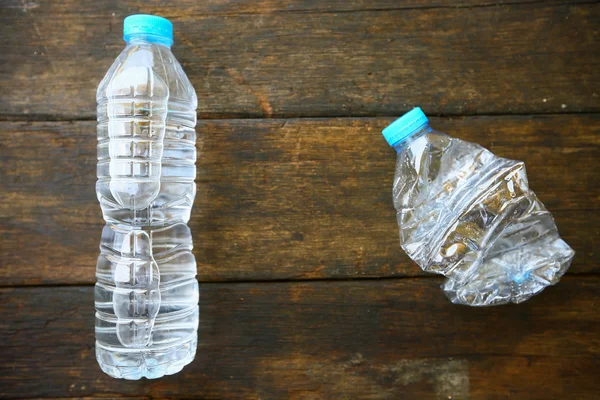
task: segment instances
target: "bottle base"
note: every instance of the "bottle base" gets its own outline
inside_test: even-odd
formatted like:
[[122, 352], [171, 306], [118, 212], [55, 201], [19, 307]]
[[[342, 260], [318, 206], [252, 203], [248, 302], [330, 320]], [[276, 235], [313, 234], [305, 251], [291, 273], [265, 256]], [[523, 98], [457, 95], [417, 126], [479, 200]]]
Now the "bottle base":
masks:
[[142, 378], [155, 379], [168, 375], [176, 374], [180, 371], [187, 365], [192, 362], [195, 357], [197, 345], [197, 337], [195, 334], [194, 337], [187, 341], [176, 346], [158, 350], [146, 349], [137, 351], [130, 349], [108, 349], [96, 342], [96, 358], [103, 372], [114, 378], [130, 380], [138, 380]]

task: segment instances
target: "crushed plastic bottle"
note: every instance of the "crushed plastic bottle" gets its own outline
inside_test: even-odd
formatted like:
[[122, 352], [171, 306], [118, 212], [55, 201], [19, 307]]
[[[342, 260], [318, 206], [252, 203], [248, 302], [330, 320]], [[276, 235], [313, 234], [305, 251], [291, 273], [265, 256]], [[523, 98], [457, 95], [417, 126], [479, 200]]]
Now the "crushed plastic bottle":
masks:
[[388, 142], [397, 152], [397, 164], [393, 188], [393, 196], [400, 232], [401, 248], [425, 271], [441, 274], [447, 278], [442, 288], [453, 303], [475, 306], [483, 306], [523, 302], [559, 280], [568, 268], [574, 256], [574, 251], [560, 238], [553, 218], [529, 187], [524, 163], [499, 157], [479, 145], [454, 138], [430, 128], [427, 118], [420, 108], [415, 108], [384, 129], [383, 134]]
[[170, 49], [173, 42], [172, 24], [164, 18], [148, 15], [135, 15], [126, 18], [124, 24], [124, 38], [127, 44], [100, 84], [97, 91], [98, 137], [97, 194], [106, 224], [102, 236], [96, 274], [95, 302], [96, 306], [96, 357], [103, 371], [114, 377], [127, 379], [156, 378], [177, 372], [192, 361], [196, 353], [199, 294], [191, 233], [186, 224], [189, 219], [195, 195], [196, 134], [195, 130], [197, 99], [194, 89]]

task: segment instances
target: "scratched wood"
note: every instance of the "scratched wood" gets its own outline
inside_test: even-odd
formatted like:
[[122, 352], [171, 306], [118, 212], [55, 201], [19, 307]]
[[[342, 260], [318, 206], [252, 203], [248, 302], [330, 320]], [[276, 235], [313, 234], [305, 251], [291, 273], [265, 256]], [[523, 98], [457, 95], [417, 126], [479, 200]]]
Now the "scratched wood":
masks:
[[[587, 1], [451, 0], [323, 0], [37, 1], [5, 0], [0, 3], [0, 209], [0, 383], [0, 398], [91, 398], [398, 399], [596, 399], [599, 391], [600, 314], [596, 311], [599, 300], [600, 179], [600, 3]], [[199, 347], [196, 360], [177, 375], [154, 381], [123, 382], [102, 374], [94, 357], [93, 281], [102, 221], [95, 194], [95, 87], [122, 48], [122, 19], [133, 13], [153, 13], [172, 19], [175, 30], [175, 52], [200, 96], [198, 133], [204, 135], [197, 171], [198, 194], [190, 222], [201, 284]], [[395, 156], [381, 137], [381, 128], [416, 104], [433, 117], [432, 126], [461, 138], [480, 143], [501, 156], [525, 160], [532, 188], [555, 216], [561, 235], [577, 252], [572, 268], [559, 284], [520, 306], [475, 309], [450, 305], [439, 287], [441, 280], [425, 274], [400, 250], [391, 193]]]
[[[206, 137], [197, 165], [198, 192], [190, 224], [194, 238], [199, 280], [205, 281], [383, 277], [424, 275], [422, 271], [400, 250], [391, 193], [396, 154], [386, 144], [380, 133], [391, 119], [360, 118], [356, 119], [235, 120], [200, 120], [197, 131]], [[95, 264], [103, 221], [94, 191], [96, 155], [95, 123], [91, 121], [74, 122], [0, 122], [2, 162], [0, 166], [0, 233], [1, 285], [81, 283], [93, 283]], [[433, 118], [432, 126], [486, 146], [499, 155], [526, 161], [532, 187], [556, 218], [561, 235], [578, 252], [570, 272], [599, 272], [597, 245], [600, 236], [599, 201], [600, 116], [596, 115], [565, 115], [561, 116]]]
[[[455, 8], [488, 7], [509, 4], [527, 3], [532, 0], [500, 0], [492, 2], [485, 0], [462, 0], [458, 1], [444, 0], [408, 0], [400, 3], [394, 0], [356, 0], [351, 2], [340, 0], [241, 0], [234, 1], [214, 0], [207, 0], [200, 2], [193, 0], [177, 0], [170, 2], [171, 6], [167, 7], [162, 0], [130, 1], [109, 0], [102, 2], [98, 2], [89, 0], [77, 2], [71, 0], [56, 2], [38, 2], [34, 1], [28, 2], [17, 0], [5, 0], [2, 7], [28, 11], [49, 12], [60, 14], [78, 12], [87, 14], [122, 13], [127, 15], [137, 13], [159, 14], [168, 18], [177, 18], [183, 14], [194, 15], [207, 14], [211, 15], [218, 14], [234, 15], [245, 14], [300, 12], [340, 12], [378, 10], [395, 10], [441, 8]], [[573, 0], [570, 4], [585, 3], [587, 0]], [[557, 0], [547, 0], [546, 3], [560, 3], [565, 1]]]
[[289, 283], [206, 284], [201, 286], [199, 342], [196, 359], [179, 374], [155, 381], [126, 382], [110, 378], [101, 372], [94, 357], [93, 287], [30, 288], [0, 288], [0, 350], [0, 397], [145, 396], [152, 398], [177, 397], [215, 399], [232, 398], [255, 399], [357, 399], [468, 399], [597, 399], [600, 349], [599, 325], [600, 277], [566, 277], [559, 285], [547, 289], [543, 295], [521, 305], [480, 309], [452, 305], [442, 296], [438, 279], [418, 279]]
[[530, 3], [499, 5], [484, 1], [461, 2], [457, 8], [449, 1], [412, 1], [400, 6], [391, 0], [368, 2], [299, 2], [280, 0], [258, 2], [190, 1], [172, 2], [70, 1], [21, 2], [10, 0], [2, 2], [0, 16], [0, 55], [0, 116], [16, 119], [90, 119], [95, 117], [95, 87], [122, 48], [122, 19], [129, 14], [143, 11], [165, 15], [173, 20], [175, 27], [175, 53], [200, 95], [199, 116], [204, 117], [392, 116], [419, 104], [429, 114], [450, 115], [596, 112], [600, 110], [600, 41], [597, 34], [600, 23], [600, 3]]

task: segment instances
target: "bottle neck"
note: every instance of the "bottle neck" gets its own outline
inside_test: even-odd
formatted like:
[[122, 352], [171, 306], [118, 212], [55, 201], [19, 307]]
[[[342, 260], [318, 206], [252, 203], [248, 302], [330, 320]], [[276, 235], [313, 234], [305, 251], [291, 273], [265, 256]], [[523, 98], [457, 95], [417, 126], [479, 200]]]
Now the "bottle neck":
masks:
[[158, 44], [166, 47], [170, 49], [173, 43], [172, 40], [163, 36], [151, 35], [139, 34], [129, 36], [126, 40], [127, 45], [134, 44], [132, 45], [143, 44]]
[[395, 144], [393, 147], [398, 154], [402, 152], [409, 147], [414, 142], [428, 133], [433, 131], [427, 122], [421, 126], [416, 129], [412, 134], [403, 140]]

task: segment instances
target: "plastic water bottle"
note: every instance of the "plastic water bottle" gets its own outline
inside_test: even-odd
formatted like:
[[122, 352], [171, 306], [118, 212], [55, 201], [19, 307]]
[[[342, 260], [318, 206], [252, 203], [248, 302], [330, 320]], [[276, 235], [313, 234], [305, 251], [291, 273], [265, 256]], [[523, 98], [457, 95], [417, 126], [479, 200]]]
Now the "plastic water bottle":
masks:
[[124, 38], [127, 44], [100, 84], [97, 91], [98, 139], [97, 194], [107, 226], [103, 230], [97, 267], [96, 302], [96, 357], [103, 371], [114, 377], [129, 379], [156, 378], [177, 372], [194, 359], [197, 343], [198, 313], [198, 288], [191, 233], [187, 226], [195, 194], [196, 135], [195, 131], [197, 99], [194, 89], [170, 49], [173, 42], [172, 25], [167, 19], [149, 15], [134, 15], [126, 18], [124, 24]]
[[382, 130], [384, 137], [397, 152], [397, 164], [393, 188], [393, 197], [400, 229], [401, 248], [425, 271], [437, 273], [448, 277], [442, 287], [452, 303], [480, 306], [522, 302], [558, 281], [568, 268], [575, 252], [560, 238], [553, 218], [529, 187], [524, 163], [499, 157], [479, 145], [454, 138], [430, 128], [427, 118], [420, 108], [415, 108]]

